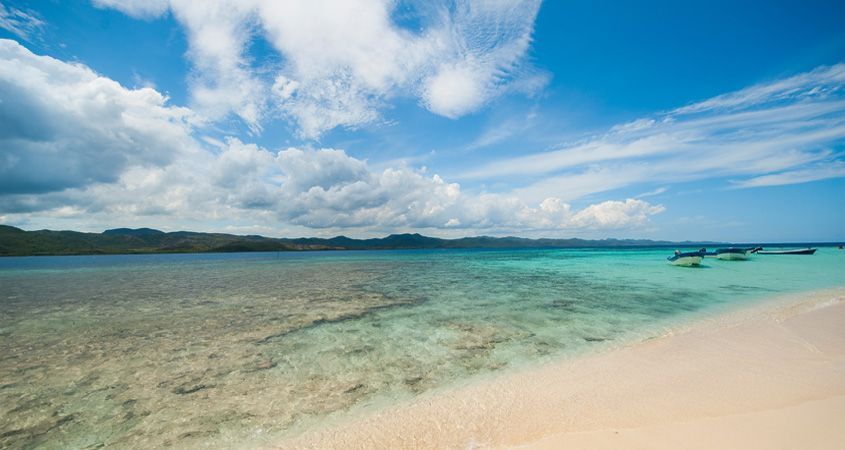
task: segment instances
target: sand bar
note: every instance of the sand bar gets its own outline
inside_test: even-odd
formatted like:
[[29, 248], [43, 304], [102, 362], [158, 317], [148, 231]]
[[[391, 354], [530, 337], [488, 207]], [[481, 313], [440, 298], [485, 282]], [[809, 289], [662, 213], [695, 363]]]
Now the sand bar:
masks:
[[659, 338], [602, 353], [514, 373], [418, 398], [414, 402], [345, 420], [333, 426], [275, 444], [277, 448], [742, 448], [835, 448], [845, 441], [845, 288], [776, 298], [753, 307], [694, 322]]

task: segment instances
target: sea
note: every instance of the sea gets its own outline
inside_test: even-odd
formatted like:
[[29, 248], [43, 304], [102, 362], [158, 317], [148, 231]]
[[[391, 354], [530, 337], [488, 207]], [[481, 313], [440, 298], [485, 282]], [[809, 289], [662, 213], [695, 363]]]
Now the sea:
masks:
[[814, 256], [755, 255], [748, 261], [705, 260], [700, 268], [673, 267], [665, 260], [674, 249], [561, 249], [360, 251], [28, 257], [0, 257], [0, 448], [229, 448], [260, 447], [346, 419], [511, 372], [659, 337], [680, 324], [789, 293], [845, 286], [845, 251], [823, 246]]

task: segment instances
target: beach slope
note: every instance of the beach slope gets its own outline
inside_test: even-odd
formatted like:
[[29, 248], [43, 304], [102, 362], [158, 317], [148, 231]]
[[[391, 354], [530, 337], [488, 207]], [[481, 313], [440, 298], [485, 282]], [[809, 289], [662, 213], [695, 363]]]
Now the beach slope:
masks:
[[422, 397], [409, 404], [359, 416], [278, 444], [277, 448], [679, 448], [835, 448], [845, 441], [845, 290], [838, 289], [774, 299], [754, 307], [705, 319], [651, 340], [602, 353], [509, 374]]

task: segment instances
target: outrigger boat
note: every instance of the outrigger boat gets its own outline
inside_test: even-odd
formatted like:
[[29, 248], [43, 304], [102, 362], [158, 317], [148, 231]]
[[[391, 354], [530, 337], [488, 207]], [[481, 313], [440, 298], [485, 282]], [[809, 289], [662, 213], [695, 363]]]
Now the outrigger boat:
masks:
[[705, 249], [701, 249], [701, 250], [693, 252], [681, 252], [676, 250], [674, 255], [666, 258], [674, 265], [683, 266], [687, 267], [696, 266], [700, 265], [703, 256], [706, 251]]
[[813, 255], [817, 249], [813, 248], [805, 248], [801, 249], [791, 249], [769, 250], [761, 250], [757, 251], [758, 254], [765, 255]]
[[755, 253], [760, 250], [760, 247], [743, 248], [735, 247], [730, 247], [728, 248], [721, 248], [716, 250], [714, 254], [718, 259], [725, 260], [747, 260], [751, 254]]

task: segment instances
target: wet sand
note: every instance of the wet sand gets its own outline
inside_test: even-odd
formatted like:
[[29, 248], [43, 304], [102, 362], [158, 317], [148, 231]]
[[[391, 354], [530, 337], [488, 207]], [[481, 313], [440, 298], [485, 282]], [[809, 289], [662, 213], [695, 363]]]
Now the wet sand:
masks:
[[845, 288], [775, 298], [749, 308], [694, 322], [654, 339], [607, 352], [504, 375], [457, 388], [424, 395], [407, 404], [357, 416], [277, 444], [276, 448], [653, 448], [840, 448], [845, 439]]

